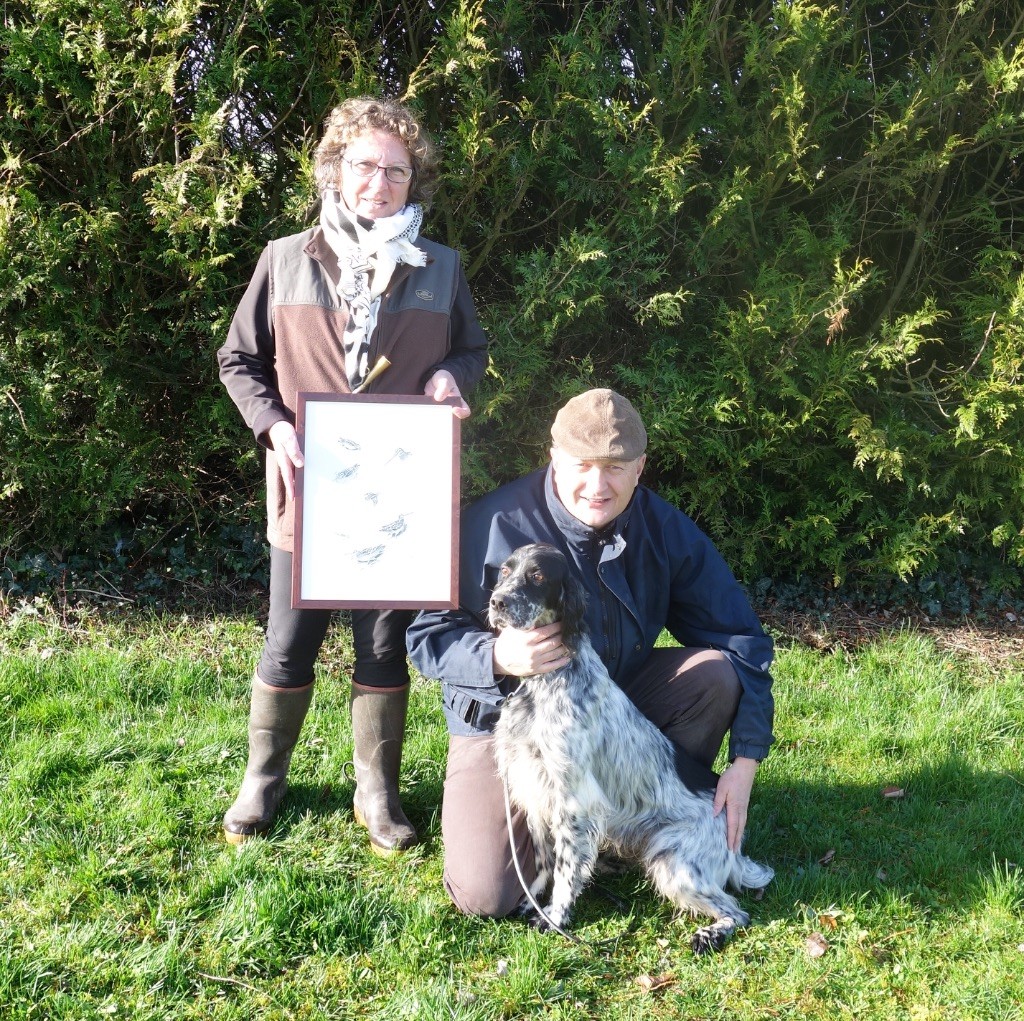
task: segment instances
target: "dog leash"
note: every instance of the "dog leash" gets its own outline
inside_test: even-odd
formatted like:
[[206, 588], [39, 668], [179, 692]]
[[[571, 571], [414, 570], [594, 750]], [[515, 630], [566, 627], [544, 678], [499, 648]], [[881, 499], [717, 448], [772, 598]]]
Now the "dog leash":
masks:
[[[521, 887], [530, 904], [544, 922], [567, 939], [579, 945], [586, 945], [583, 940], [556, 924], [544, 910], [532, 893], [529, 886], [524, 877], [518, 856], [511, 810], [511, 804], [507, 778], [502, 777], [504, 805], [511, 856], [515, 871]], [[515, 689], [506, 698], [506, 702], [515, 697], [521, 689]]]
[[[543, 909], [530, 890], [523, 874], [516, 849], [514, 829], [507, 781], [503, 779], [504, 804], [512, 861], [520, 884], [530, 904], [541, 919], [555, 931], [574, 944], [594, 952], [605, 952], [618, 943], [622, 936], [610, 937], [596, 943], [586, 941], [555, 923]], [[624, 932], [629, 932], [629, 925]], [[618, 900], [612, 896], [613, 902]]]
[[541, 906], [530, 890], [522, 871], [517, 852], [511, 810], [511, 806], [507, 780], [503, 779], [504, 803], [511, 855], [516, 874], [522, 888], [531, 905], [545, 923], [564, 937], [572, 942], [583, 946], [587, 945], [583, 940], [554, 922]]

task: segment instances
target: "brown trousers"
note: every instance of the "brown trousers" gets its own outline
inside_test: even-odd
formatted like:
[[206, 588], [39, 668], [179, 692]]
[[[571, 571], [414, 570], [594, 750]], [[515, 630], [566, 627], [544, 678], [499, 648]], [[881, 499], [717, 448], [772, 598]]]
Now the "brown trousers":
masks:
[[[445, 887], [457, 908], [467, 914], [501, 918], [516, 911], [525, 898], [511, 855], [502, 784], [497, 774], [493, 736], [451, 737], [442, 809]], [[741, 692], [738, 677], [725, 656], [711, 649], [655, 648], [642, 670], [624, 688], [637, 707], [664, 733], [704, 765], [711, 768], [735, 714]], [[536, 877], [532, 847], [523, 813], [512, 807], [516, 857], [527, 885]]]

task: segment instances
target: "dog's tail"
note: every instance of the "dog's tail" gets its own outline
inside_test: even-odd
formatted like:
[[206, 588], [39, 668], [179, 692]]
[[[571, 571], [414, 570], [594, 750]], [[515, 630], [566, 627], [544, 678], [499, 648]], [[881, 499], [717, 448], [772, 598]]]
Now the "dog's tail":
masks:
[[735, 888], [757, 890], [765, 888], [774, 877], [774, 870], [770, 867], [741, 854], [735, 854], [734, 859], [734, 867], [730, 882]]

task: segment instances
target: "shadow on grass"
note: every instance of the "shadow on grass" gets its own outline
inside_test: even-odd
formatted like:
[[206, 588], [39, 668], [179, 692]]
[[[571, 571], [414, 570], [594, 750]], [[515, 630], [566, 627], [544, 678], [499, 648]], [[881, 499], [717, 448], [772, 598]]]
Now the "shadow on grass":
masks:
[[[744, 851], [776, 869], [776, 878], [759, 902], [746, 891], [739, 898], [758, 924], [792, 915], [795, 904], [824, 908], [876, 902], [890, 907], [895, 901], [928, 911], [933, 920], [983, 908], [998, 872], [1014, 875], [1023, 871], [1017, 822], [1024, 813], [1024, 785], [1018, 777], [974, 770], [953, 753], [942, 761], [901, 776], [900, 795], [874, 784], [783, 783], [778, 775], [755, 789]], [[618, 875], [599, 875], [578, 902], [575, 925], [601, 925], [621, 916], [666, 917], [671, 913], [634, 867]], [[328, 785], [300, 783], [291, 788], [272, 835], [280, 839], [301, 819], [311, 816], [351, 815], [353, 784], [344, 781]], [[403, 805], [424, 841], [423, 853], [441, 855], [439, 816], [443, 785], [439, 775], [403, 788]]]
[[954, 752], [942, 760], [911, 771], [894, 771], [895, 783], [861, 784], [775, 783], [756, 788], [745, 851], [775, 867], [778, 877], [766, 896], [763, 910], [786, 898], [817, 904], [853, 902], [866, 896], [882, 900], [905, 899], [934, 911], [958, 914], [983, 904], [995, 870], [1016, 869], [1021, 862], [1018, 820], [1024, 812], [1024, 784], [1010, 773], [977, 771]]
[[[339, 775], [336, 780], [324, 783], [318, 783], [301, 780], [291, 782], [270, 836], [281, 838], [302, 819], [313, 817], [329, 821], [333, 816], [352, 820], [355, 785], [349, 768], [348, 775]], [[430, 847], [436, 838], [440, 851], [440, 808], [443, 790], [443, 773], [436, 770], [417, 770], [412, 763], [416, 776], [409, 777], [403, 772], [400, 789], [402, 806], [408, 818], [419, 834], [422, 842]]]

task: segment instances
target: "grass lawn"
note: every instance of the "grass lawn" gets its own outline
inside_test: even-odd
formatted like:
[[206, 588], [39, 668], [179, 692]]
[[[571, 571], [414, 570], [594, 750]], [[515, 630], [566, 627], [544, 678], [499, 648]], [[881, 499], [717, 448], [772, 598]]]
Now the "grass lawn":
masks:
[[778, 876], [759, 902], [743, 897], [755, 921], [718, 956], [694, 958], [687, 947], [693, 922], [675, 917], [634, 872], [585, 893], [575, 919], [582, 947], [514, 923], [460, 917], [442, 890], [439, 818], [446, 740], [436, 684], [419, 679], [414, 686], [403, 780], [405, 806], [426, 841], [397, 861], [376, 858], [352, 820], [346, 630], [340, 627], [325, 651], [315, 703], [294, 757], [291, 789], [271, 838], [234, 850], [220, 838], [220, 823], [243, 771], [249, 677], [263, 637], [254, 618], [101, 618], [87, 613], [61, 621], [45, 607], [21, 607], [0, 623], [0, 1019], [21, 1019], [501, 1019], [844, 1019], [1024, 1019], [1024, 656], [996, 668], [970, 656], [945, 653], [925, 634], [891, 633], [853, 652], [817, 652], [778, 636], [776, 748], [759, 772], [745, 850], [775, 867]]

